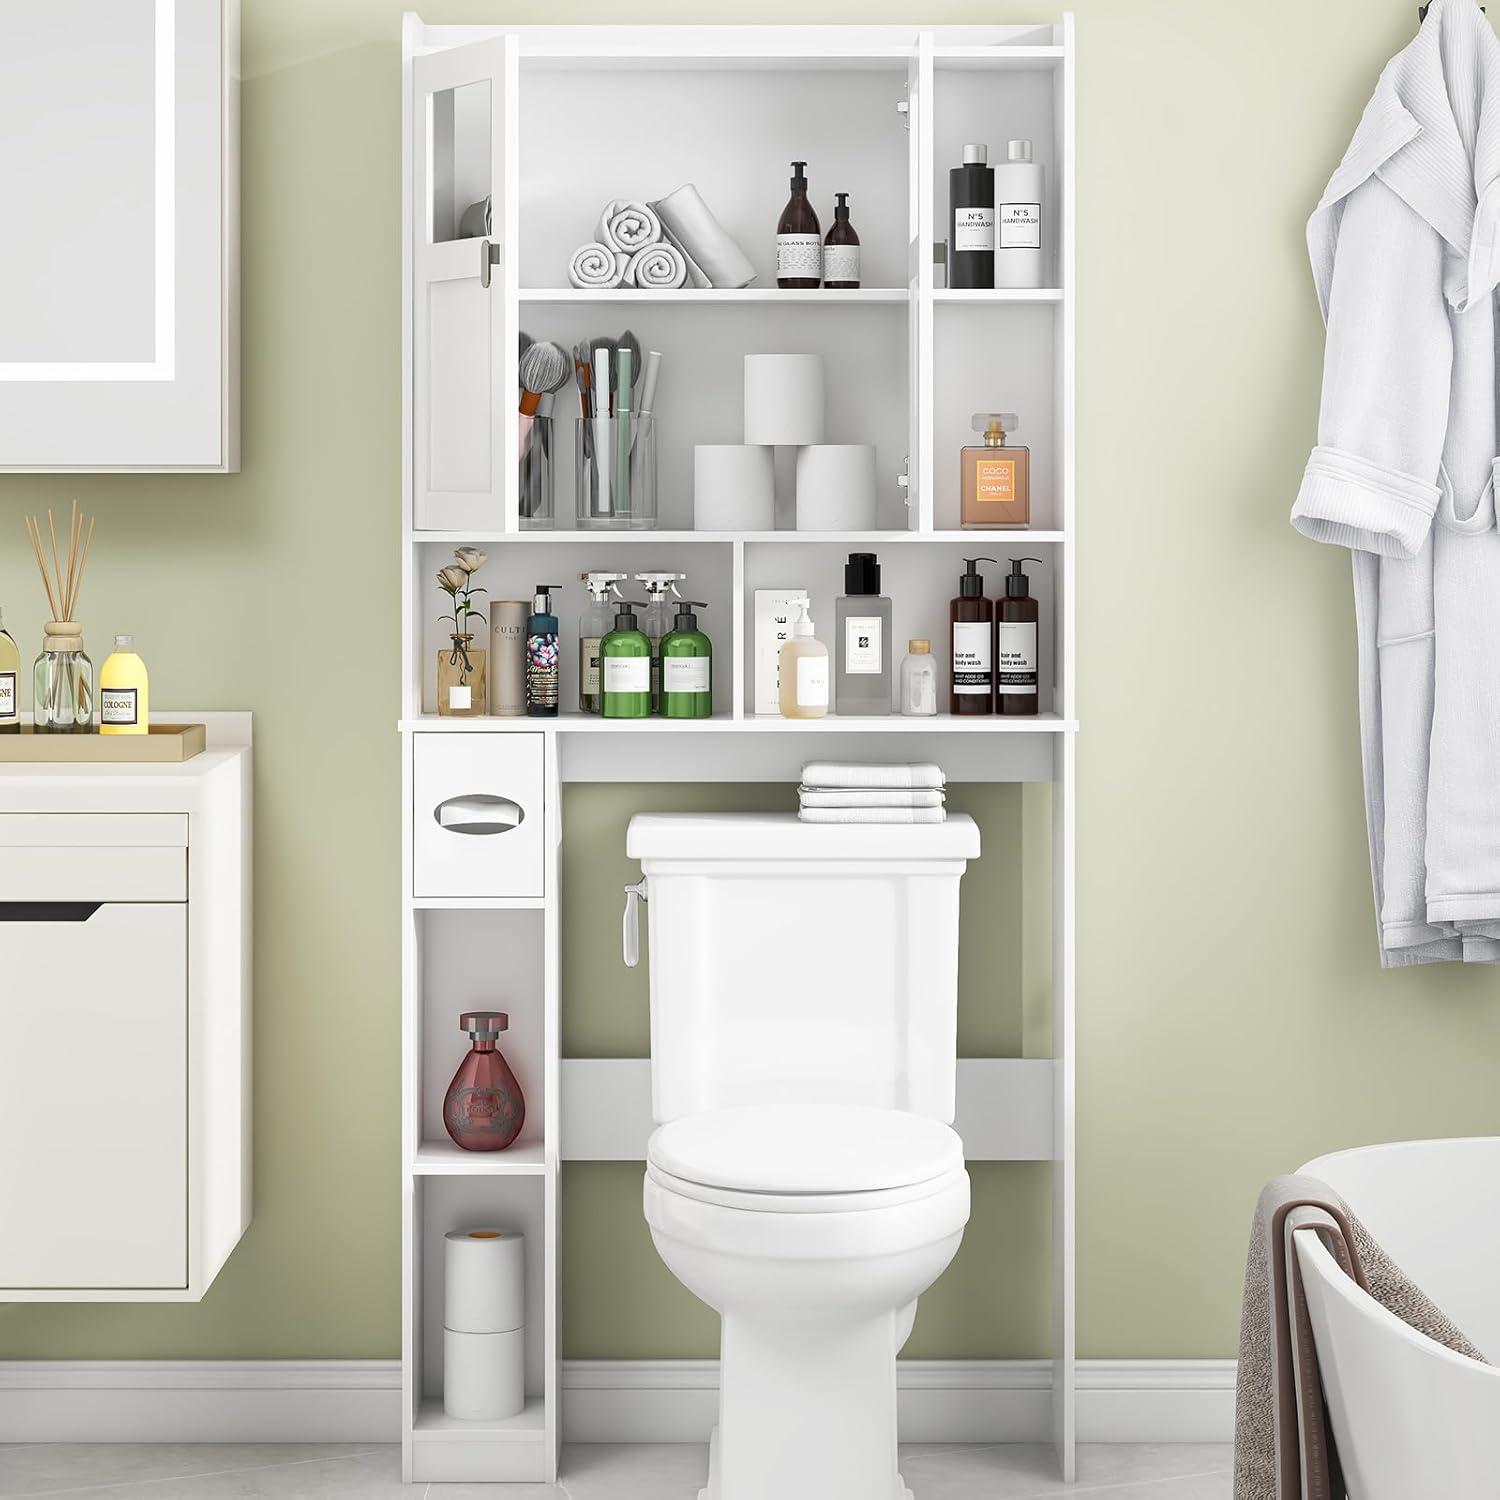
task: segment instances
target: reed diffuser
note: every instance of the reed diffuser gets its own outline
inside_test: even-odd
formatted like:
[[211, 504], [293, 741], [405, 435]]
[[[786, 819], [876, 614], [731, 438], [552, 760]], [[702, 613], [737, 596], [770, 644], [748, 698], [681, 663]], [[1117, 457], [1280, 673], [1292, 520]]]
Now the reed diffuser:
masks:
[[[33, 668], [33, 722], [37, 732], [91, 732], [94, 702], [94, 669], [83, 648], [82, 626], [75, 618], [95, 522], [81, 513], [75, 499], [71, 507], [65, 568], [50, 507], [45, 537], [38, 516], [24, 517], [52, 617], [47, 623], [42, 650]], [[46, 542], [50, 538], [51, 567], [49, 571]]]

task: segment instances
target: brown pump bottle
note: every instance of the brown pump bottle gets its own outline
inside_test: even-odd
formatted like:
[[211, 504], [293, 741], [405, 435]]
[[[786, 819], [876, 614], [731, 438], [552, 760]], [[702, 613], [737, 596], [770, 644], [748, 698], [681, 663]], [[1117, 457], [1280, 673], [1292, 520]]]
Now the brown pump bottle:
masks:
[[949, 712], [957, 717], [993, 714], [994, 677], [993, 670], [994, 604], [983, 594], [983, 579], [976, 567], [981, 562], [999, 563], [997, 559], [980, 557], [965, 560], [966, 568], [960, 580], [960, 593], [950, 601], [950, 676]]
[[806, 161], [794, 161], [790, 197], [778, 221], [776, 239], [777, 265], [777, 286], [783, 289], [817, 289], [822, 279], [822, 240], [819, 221], [807, 197]]
[[1039, 713], [1038, 666], [1039, 605], [1029, 592], [1029, 580], [1021, 565], [1028, 562], [1041, 565], [1040, 558], [1010, 558], [1011, 570], [1007, 576], [1005, 596], [997, 603], [996, 632], [996, 699], [998, 713], [1003, 716], [1030, 716]]

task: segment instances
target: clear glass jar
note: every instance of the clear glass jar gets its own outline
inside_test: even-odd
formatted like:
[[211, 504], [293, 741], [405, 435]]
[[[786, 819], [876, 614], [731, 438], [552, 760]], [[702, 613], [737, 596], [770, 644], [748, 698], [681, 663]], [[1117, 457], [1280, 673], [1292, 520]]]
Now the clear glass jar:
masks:
[[936, 715], [938, 711], [938, 676], [937, 665], [928, 641], [915, 639], [908, 642], [908, 655], [903, 659], [900, 675], [900, 712], [902, 716], [923, 717]]
[[655, 528], [657, 520], [656, 434], [653, 417], [631, 414], [611, 417], [579, 418], [575, 424], [576, 525], [582, 529]]
[[46, 625], [42, 652], [37, 656], [33, 670], [33, 717], [37, 732], [91, 732], [95, 690], [94, 666], [83, 650], [82, 626], [72, 621], [51, 621]]
[[527, 427], [524, 417], [520, 448], [519, 495], [521, 530], [553, 529], [555, 522], [555, 455], [556, 423], [550, 415], [537, 415]]

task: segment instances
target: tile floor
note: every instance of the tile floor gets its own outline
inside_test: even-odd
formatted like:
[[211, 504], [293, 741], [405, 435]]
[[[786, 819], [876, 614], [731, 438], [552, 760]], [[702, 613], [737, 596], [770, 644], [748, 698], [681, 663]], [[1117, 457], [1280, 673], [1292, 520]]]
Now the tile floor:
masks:
[[[557, 1486], [439, 1485], [405, 1487], [401, 1484], [398, 1448], [312, 1445], [35, 1445], [0, 1446], [0, 1496], [94, 1496], [106, 1500], [127, 1500], [131, 1497], [177, 1497], [181, 1500], [255, 1500], [466, 1500], [483, 1496], [495, 1500], [695, 1500], [706, 1469], [706, 1449], [693, 1445], [581, 1445], [564, 1448], [561, 1481]], [[1022, 1445], [992, 1447], [913, 1446], [903, 1449], [902, 1470], [917, 1500], [1031, 1500], [1070, 1494], [1094, 1500], [1227, 1500], [1231, 1492], [1229, 1447], [1201, 1445], [1085, 1446], [1079, 1450], [1079, 1482], [1070, 1490], [1052, 1477], [1050, 1450]]]

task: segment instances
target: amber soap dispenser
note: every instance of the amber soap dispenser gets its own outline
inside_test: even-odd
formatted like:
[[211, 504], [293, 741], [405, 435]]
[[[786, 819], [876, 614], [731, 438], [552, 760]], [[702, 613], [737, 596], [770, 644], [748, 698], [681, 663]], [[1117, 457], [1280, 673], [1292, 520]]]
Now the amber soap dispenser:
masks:
[[972, 419], [972, 428], [984, 435], [982, 445], [968, 445], [961, 450], [961, 527], [970, 529], [1020, 528], [1030, 524], [1029, 448], [1009, 444], [1008, 435], [1018, 427], [1018, 418], [1012, 413], [976, 413]]

